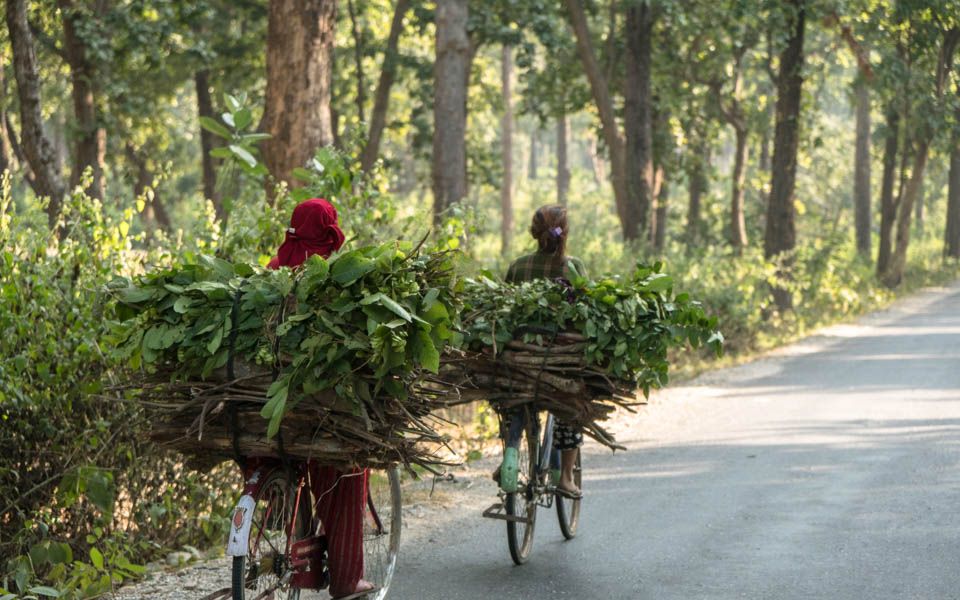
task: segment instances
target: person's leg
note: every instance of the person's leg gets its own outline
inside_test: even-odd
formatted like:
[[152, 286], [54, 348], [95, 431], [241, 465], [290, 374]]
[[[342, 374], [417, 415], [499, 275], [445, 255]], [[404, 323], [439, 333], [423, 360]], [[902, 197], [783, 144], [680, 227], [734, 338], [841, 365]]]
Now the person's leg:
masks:
[[317, 501], [317, 513], [321, 520], [328, 542], [328, 567], [330, 575], [330, 594], [335, 598], [371, 589], [374, 585], [363, 580], [363, 522], [366, 504], [367, 474], [366, 470], [357, 469], [344, 473], [330, 467], [311, 468], [312, 487]]
[[557, 486], [561, 490], [577, 495], [581, 493], [575, 482], [574, 473], [577, 458], [583, 441], [582, 430], [557, 419], [554, 434], [554, 447], [561, 450], [561, 476]]

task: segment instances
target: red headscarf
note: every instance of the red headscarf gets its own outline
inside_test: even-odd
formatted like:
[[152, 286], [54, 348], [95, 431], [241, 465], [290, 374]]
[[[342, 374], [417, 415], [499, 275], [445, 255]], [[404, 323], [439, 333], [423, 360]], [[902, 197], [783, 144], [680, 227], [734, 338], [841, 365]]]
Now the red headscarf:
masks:
[[296, 267], [303, 263], [310, 255], [319, 254], [325, 258], [342, 246], [345, 236], [338, 227], [336, 209], [326, 200], [317, 198], [305, 201], [296, 206], [293, 212], [285, 240], [278, 249], [277, 256], [268, 264], [268, 268], [278, 268], [282, 266]]

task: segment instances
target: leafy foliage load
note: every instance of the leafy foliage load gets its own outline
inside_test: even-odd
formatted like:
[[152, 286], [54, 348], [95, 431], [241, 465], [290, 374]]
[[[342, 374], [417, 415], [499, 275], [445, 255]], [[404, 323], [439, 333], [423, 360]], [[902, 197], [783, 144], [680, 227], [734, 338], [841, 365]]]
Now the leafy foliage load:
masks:
[[[136, 383], [148, 400], [175, 399], [192, 407], [192, 414], [205, 415], [211, 402], [260, 403], [259, 415], [268, 420], [265, 437], [274, 438], [281, 429], [281, 420], [307, 398], [312, 399], [306, 410], [320, 410], [324, 418], [308, 419], [309, 430], [301, 433], [309, 440], [316, 436], [315, 424], [325, 424], [328, 437], [350, 437], [355, 452], [340, 459], [361, 463], [374, 455], [384, 460], [421, 461], [413, 445], [417, 437], [398, 437], [398, 431], [416, 422], [420, 433], [436, 439], [418, 419], [432, 408], [429, 395], [416, 386], [425, 371], [438, 371], [440, 350], [452, 339], [450, 314], [456, 282], [446, 254], [422, 255], [403, 241], [345, 252], [327, 260], [313, 255], [300, 270], [263, 270], [201, 256], [194, 264], [141, 276], [135, 282], [121, 278], [109, 284], [116, 295], [117, 320], [111, 339], [115, 355], [147, 373], [144, 381]], [[253, 365], [252, 388], [242, 395], [221, 385], [208, 391], [207, 379], [222, 380], [231, 355]], [[202, 429], [202, 416], [195, 429]]]
[[[720, 356], [724, 337], [716, 330], [717, 318], [706, 316], [700, 303], [692, 300], [688, 294], [672, 295], [673, 279], [662, 272], [662, 265], [658, 263], [652, 266], [639, 265], [629, 280], [575, 278], [571, 285], [554, 280], [538, 279], [514, 285], [495, 282], [485, 276], [468, 285], [465, 296], [464, 347], [471, 350], [504, 349], [519, 329], [534, 328], [549, 331], [573, 331], [582, 335], [586, 342], [583, 355], [584, 363], [598, 367], [616, 378], [637, 385], [647, 396], [650, 389], [666, 385], [669, 379], [667, 351], [672, 346], [689, 343], [694, 349], [707, 344]], [[526, 331], [517, 339], [543, 346], [550, 334]]]
[[465, 285], [464, 356], [451, 359], [443, 374], [462, 389], [461, 397], [468, 400], [480, 396], [507, 410], [533, 401], [568, 422], [583, 426], [588, 434], [614, 449], [619, 447], [610, 435], [597, 423], [618, 405], [630, 409], [638, 386], [648, 396], [650, 388], [664, 386], [668, 380], [668, 348], [688, 343], [695, 348], [708, 344], [719, 356], [724, 339], [716, 329], [716, 318], [707, 318], [700, 304], [691, 300], [687, 294], [672, 295], [672, 278], [660, 272], [661, 264], [650, 267], [640, 265], [628, 281], [606, 279], [595, 281], [577, 277], [572, 284], [563, 280], [538, 279], [514, 285], [498, 283], [484, 276]]

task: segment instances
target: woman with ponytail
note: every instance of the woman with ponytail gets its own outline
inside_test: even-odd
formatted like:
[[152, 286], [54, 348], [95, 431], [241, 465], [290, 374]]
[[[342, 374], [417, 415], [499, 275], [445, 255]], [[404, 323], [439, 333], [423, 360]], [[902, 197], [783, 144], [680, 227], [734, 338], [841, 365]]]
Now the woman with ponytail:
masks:
[[[536, 252], [518, 258], [510, 265], [506, 277], [507, 283], [517, 283], [538, 278], [557, 278], [570, 279], [574, 276], [584, 277], [586, 273], [583, 263], [579, 259], [565, 255], [568, 232], [567, 209], [561, 205], [548, 205], [539, 208], [533, 216], [530, 233], [537, 242], [538, 248]], [[574, 470], [580, 447], [583, 442], [582, 429], [558, 420], [554, 432], [554, 447], [561, 450], [561, 477], [557, 487], [558, 493], [571, 498], [581, 498], [581, 491], [574, 482]]]

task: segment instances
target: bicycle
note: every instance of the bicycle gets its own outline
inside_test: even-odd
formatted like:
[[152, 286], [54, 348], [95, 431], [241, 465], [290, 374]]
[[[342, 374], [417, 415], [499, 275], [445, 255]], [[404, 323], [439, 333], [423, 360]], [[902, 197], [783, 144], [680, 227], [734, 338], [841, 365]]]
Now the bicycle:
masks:
[[[483, 516], [506, 521], [508, 547], [513, 561], [518, 565], [525, 564], [531, 555], [538, 507], [550, 509], [555, 502], [561, 532], [566, 540], [574, 539], [578, 529], [581, 499], [570, 499], [558, 494], [556, 486], [560, 476], [560, 451], [553, 447], [553, 435], [554, 415], [547, 413], [541, 439], [540, 430], [541, 411], [537, 411], [534, 402], [506, 414], [501, 413], [501, 436], [505, 454], [513, 448], [517, 453], [517, 473], [515, 486], [511, 476], [504, 478], [501, 472], [501, 488], [498, 492], [499, 501], [484, 511]], [[578, 452], [574, 470], [574, 483], [581, 488], [581, 458]]]
[[[298, 600], [302, 589], [325, 589], [329, 584], [326, 568], [327, 541], [322, 524], [316, 516], [316, 501], [311, 502], [310, 472], [305, 461], [290, 462], [269, 458], [251, 460], [246, 469], [249, 475], [232, 520], [226, 555], [233, 557], [230, 594], [233, 600]], [[370, 470], [364, 518], [364, 577], [378, 585], [373, 591], [348, 596], [376, 600], [385, 598], [397, 563], [401, 528], [401, 493], [397, 467]]]

